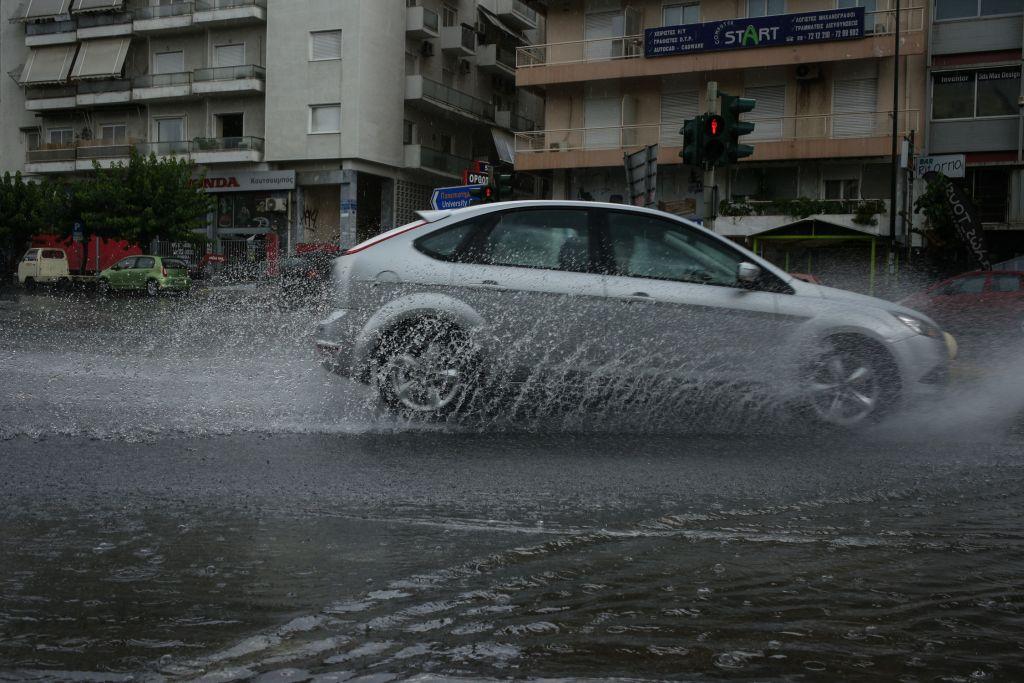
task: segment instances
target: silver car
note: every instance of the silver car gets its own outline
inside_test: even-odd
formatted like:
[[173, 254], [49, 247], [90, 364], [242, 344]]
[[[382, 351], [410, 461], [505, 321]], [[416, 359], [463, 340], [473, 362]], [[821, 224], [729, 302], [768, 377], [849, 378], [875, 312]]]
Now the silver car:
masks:
[[404, 414], [440, 415], [468, 407], [475, 395], [555, 376], [562, 382], [634, 392], [642, 389], [700, 390], [706, 386], [762, 387], [827, 424], [852, 426], [871, 421], [920, 396], [936, 393], [945, 380], [953, 342], [926, 316], [888, 301], [799, 281], [745, 249], [682, 218], [656, 211], [615, 204], [563, 201], [520, 201], [420, 213], [422, 220], [389, 231], [348, 250], [333, 266], [338, 308], [317, 326], [316, 344], [329, 369], [375, 387], [385, 404]]

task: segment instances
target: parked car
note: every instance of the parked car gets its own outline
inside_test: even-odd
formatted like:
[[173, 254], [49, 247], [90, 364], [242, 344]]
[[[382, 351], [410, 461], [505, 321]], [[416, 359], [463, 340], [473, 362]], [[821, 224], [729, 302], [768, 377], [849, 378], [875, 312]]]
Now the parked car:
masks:
[[32, 248], [25, 253], [17, 268], [17, 281], [27, 289], [31, 289], [38, 285], [55, 285], [60, 288], [71, 284], [71, 279], [67, 254], [62, 249], [44, 248]]
[[789, 275], [794, 278], [799, 280], [805, 282], [818, 285], [822, 284], [821, 279], [815, 275], [807, 273], [795, 272], [790, 272]]
[[332, 268], [336, 254], [319, 251], [309, 251], [279, 261], [277, 279], [280, 285], [281, 295], [286, 301], [294, 303], [311, 300], [322, 296], [329, 286]]
[[144, 292], [150, 296], [155, 296], [164, 291], [188, 292], [192, 286], [187, 264], [183, 259], [148, 255], [125, 257], [111, 267], [101, 272], [98, 281], [98, 290], [103, 296], [112, 291], [135, 291]]
[[496, 377], [510, 384], [540, 377], [616, 380], [672, 382], [675, 387], [764, 387], [828, 425], [854, 426], [871, 421], [919, 397], [938, 393], [946, 376], [950, 352], [944, 334], [927, 316], [888, 301], [799, 281], [745, 249], [682, 218], [657, 211], [615, 204], [562, 201], [520, 201], [420, 213], [422, 219], [352, 247], [335, 262], [338, 308], [317, 326], [316, 343], [329, 369], [376, 387], [384, 404], [410, 415], [437, 415], [459, 410], [476, 388]]
[[973, 271], [964, 273], [938, 283], [921, 292], [904, 299], [901, 303], [925, 312], [945, 326], [962, 334], [1002, 334], [1009, 331], [1024, 332], [1024, 272], [1010, 271]]

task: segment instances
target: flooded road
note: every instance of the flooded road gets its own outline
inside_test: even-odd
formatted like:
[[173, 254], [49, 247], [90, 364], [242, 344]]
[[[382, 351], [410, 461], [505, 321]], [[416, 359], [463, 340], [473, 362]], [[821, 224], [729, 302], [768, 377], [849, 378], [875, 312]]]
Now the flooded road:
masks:
[[423, 674], [478, 679], [587, 677], [592, 679], [1001, 681], [1024, 679], [1024, 477], [1020, 398], [1003, 372], [958, 389], [950, 398], [858, 436], [806, 433], [802, 427], [748, 416], [732, 427], [683, 420], [672, 429], [568, 429], [551, 424], [477, 429], [407, 425], [379, 416], [363, 389], [323, 374], [308, 349], [315, 309], [281, 309], [257, 292], [240, 290], [156, 301], [25, 297], [0, 302], [0, 680], [395, 680]]

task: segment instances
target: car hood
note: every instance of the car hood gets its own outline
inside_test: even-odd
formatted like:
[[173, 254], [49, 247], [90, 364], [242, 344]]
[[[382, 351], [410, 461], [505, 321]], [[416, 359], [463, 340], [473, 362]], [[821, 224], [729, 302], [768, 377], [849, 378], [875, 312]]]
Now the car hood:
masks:
[[799, 289], [802, 293], [815, 293], [826, 300], [854, 304], [861, 306], [870, 306], [889, 313], [897, 313], [908, 314], [925, 320], [934, 324], [930, 318], [918, 311], [898, 303], [875, 297], [830, 287], [801, 282]]

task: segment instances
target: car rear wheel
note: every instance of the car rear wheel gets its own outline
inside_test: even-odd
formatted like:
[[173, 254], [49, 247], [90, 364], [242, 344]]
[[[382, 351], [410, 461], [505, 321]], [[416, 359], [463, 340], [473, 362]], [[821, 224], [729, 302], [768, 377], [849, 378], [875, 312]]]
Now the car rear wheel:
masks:
[[423, 319], [387, 336], [382, 340], [378, 354], [379, 370], [377, 378], [378, 393], [383, 403], [391, 409], [408, 416], [443, 416], [455, 412], [462, 406], [474, 382], [478, 366], [476, 349], [466, 333], [453, 325], [434, 319]]
[[838, 337], [827, 340], [807, 367], [804, 374], [806, 406], [814, 419], [823, 424], [845, 428], [852, 428], [878, 421], [898, 402], [899, 382], [895, 367], [887, 351], [877, 343], [852, 337]]
[[24, 286], [26, 290], [31, 291], [35, 289], [36, 284], [33, 278], [26, 278], [24, 281]]
[[160, 290], [157, 281], [151, 279], [147, 281], [146, 286], [146, 292], [148, 296], [153, 297], [157, 296]]

